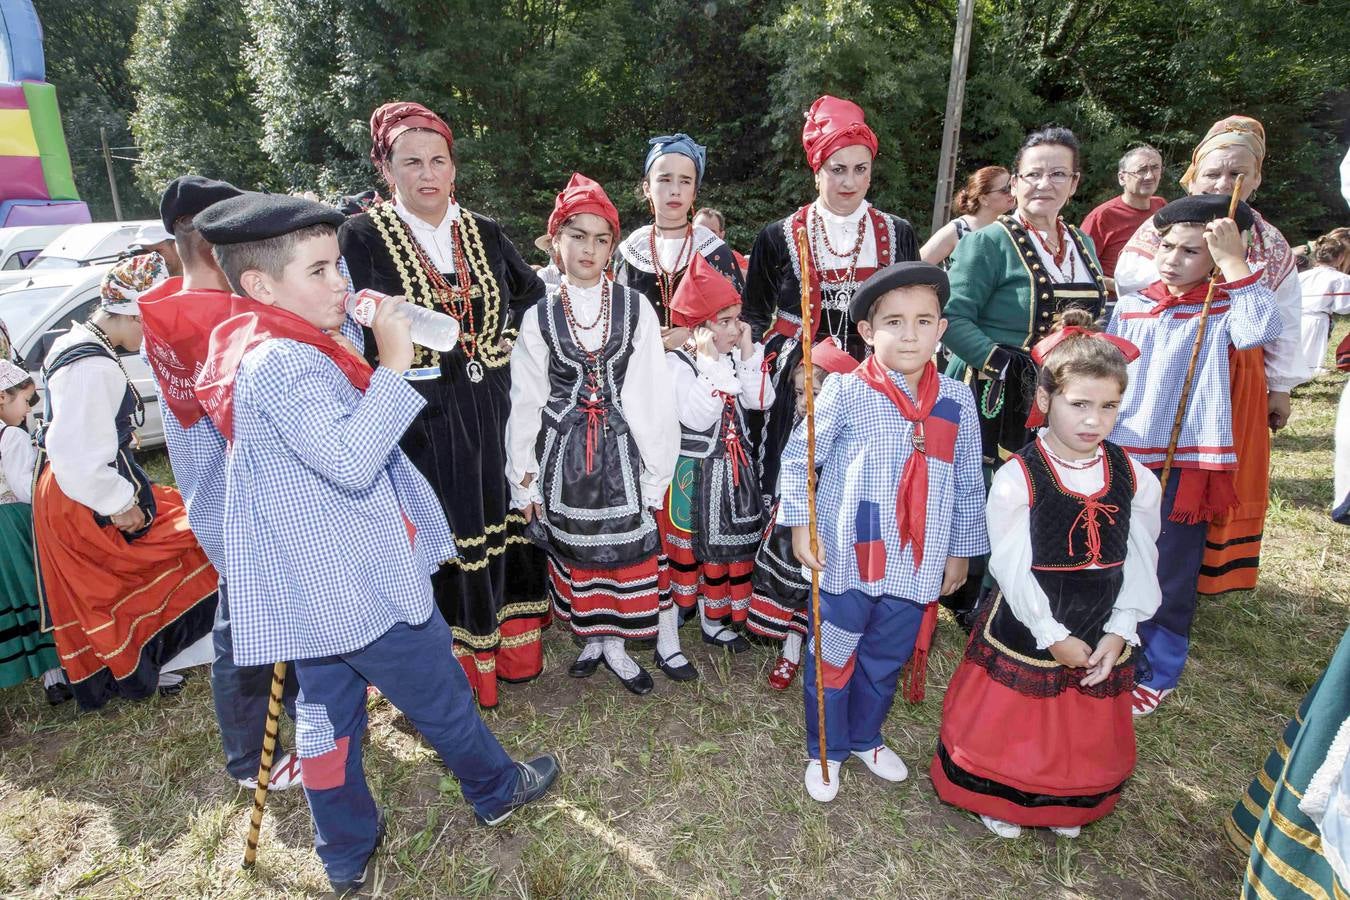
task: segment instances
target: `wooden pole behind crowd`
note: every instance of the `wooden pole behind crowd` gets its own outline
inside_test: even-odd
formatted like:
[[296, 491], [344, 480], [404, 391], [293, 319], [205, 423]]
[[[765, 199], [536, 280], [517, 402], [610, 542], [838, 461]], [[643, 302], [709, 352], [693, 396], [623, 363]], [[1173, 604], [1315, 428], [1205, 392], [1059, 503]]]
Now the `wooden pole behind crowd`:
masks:
[[[1160, 478], [1161, 487], [1165, 490], [1169, 479], [1184, 419], [1189, 403], [1194, 376], [1207, 328], [1214, 293], [1220, 274], [1216, 267], [1210, 278], [1209, 284], [1199, 317], [1196, 335], [1185, 378], [1183, 382], [1163, 468]], [[1239, 174], [1235, 180], [1227, 216], [1232, 219], [1236, 211], [1244, 176]]]
[[959, 0], [949, 81], [947, 103], [943, 123], [943, 134], [930, 235], [934, 233], [949, 221], [953, 193], [964, 99], [974, 0]]
[[[801, 316], [802, 322], [801, 341], [805, 391], [807, 455], [807, 496], [810, 549], [813, 556], [819, 558], [815, 493], [816, 485], [813, 365], [811, 355], [814, 332], [813, 312], [811, 302], [811, 258], [806, 232], [804, 228], [795, 233], [801, 273]], [[813, 639], [813, 661], [817, 703], [819, 760], [824, 784], [830, 783], [827, 755], [822, 657], [822, 644], [819, 602], [820, 598], [819, 585], [820, 573], [813, 568], [811, 572], [811, 616]]]
[[281, 661], [274, 664], [264, 738], [249, 830], [242, 865], [246, 869], [251, 868], [255, 861], [262, 819], [270, 781], [270, 775], [277, 739], [287, 667], [287, 662]]

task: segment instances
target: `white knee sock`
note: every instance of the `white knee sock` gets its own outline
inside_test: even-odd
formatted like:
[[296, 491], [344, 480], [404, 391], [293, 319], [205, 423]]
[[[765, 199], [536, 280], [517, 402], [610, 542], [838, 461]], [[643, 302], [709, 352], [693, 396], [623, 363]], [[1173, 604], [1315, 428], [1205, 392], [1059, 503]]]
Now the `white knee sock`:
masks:
[[669, 608], [659, 612], [658, 621], [658, 633], [656, 645], [657, 652], [664, 659], [668, 659], [682, 652], [678, 631], [678, 608], [672, 604]]
[[639, 674], [640, 667], [626, 652], [623, 639], [616, 637], [605, 637], [603, 644], [603, 653], [610, 666], [621, 678], [628, 679], [632, 678]]
[[54, 667], [42, 673], [42, 683], [44, 688], [50, 687], [57, 684], [69, 683], [63, 670], [59, 667]]
[[578, 657], [578, 661], [586, 661], [600, 657], [603, 651], [603, 639], [597, 638], [592, 638], [586, 643]]
[[793, 663], [800, 663], [801, 659], [803, 640], [802, 635], [794, 631], [789, 632], [783, 643], [781, 654], [782, 657]]
[[703, 597], [699, 596], [697, 601], [700, 621], [703, 632], [709, 636], [714, 636], [723, 626], [719, 623], [710, 621], [705, 612], [705, 602]]

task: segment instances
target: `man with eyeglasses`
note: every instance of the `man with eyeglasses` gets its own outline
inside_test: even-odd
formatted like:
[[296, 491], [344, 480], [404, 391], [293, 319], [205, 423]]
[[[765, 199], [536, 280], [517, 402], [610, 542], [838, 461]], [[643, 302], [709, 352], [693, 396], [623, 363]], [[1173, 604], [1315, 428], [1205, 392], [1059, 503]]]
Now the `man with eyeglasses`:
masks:
[[[1082, 230], [1093, 240], [1102, 268], [1108, 279], [1113, 279], [1118, 257], [1141, 223], [1150, 217], [1167, 202], [1156, 195], [1162, 172], [1162, 159], [1159, 151], [1148, 145], [1140, 145], [1129, 150], [1119, 161], [1117, 178], [1123, 193], [1094, 208], [1083, 221]], [[1114, 281], [1108, 281], [1108, 285], [1114, 293]]]

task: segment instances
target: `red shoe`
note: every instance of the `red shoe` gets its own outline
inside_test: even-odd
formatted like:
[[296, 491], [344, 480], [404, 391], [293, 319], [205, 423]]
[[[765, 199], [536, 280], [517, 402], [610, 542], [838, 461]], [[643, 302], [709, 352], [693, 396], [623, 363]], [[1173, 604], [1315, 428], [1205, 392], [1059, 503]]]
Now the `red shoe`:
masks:
[[768, 677], [768, 683], [771, 688], [780, 691], [786, 690], [791, 684], [801, 664], [793, 662], [781, 656], [777, 659], [775, 667]]

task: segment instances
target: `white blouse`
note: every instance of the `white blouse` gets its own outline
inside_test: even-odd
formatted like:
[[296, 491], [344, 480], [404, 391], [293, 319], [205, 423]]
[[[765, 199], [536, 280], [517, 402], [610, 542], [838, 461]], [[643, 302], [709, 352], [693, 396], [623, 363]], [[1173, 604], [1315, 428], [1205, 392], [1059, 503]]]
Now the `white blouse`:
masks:
[[32, 476], [37, 452], [30, 435], [21, 427], [0, 424], [0, 503], [31, 503]]
[[[986, 507], [986, 518], [991, 547], [989, 566], [1012, 612], [1031, 632], [1040, 650], [1070, 636], [1069, 630], [1052, 616], [1049, 600], [1031, 570], [1032, 555], [1029, 498], [1025, 474], [1020, 464], [1011, 460], [994, 475]], [[1127, 551], [1123, 567], [1123, 583], [1104, 631], [1122, 636], [1129, 644], [1138, 645], [1137, 624], [1152, 617], [1162, 600], [1157, 574], [1158, 558], [1156, 542], [1160, 529], [1161, 486], [1153, 472], [1130, 459], [1137, 487], [1131, 506]], [[1064, 487], [1088, 495], [1103, 487], [1105, 468], [1101, 464], [1082, 469], [1064, 467], [1050, 454], [1046, 455]]]
[[[870, 202], [863, 200], [854, 212], [846, 216], [837, 215], [826, 208], [818, 198], [807, 215], [807, 232], [809, 237], [815, 230], [814, 218], [818, 213], [831, 247], [849, 253], [856, 244], [859, 223], [870, 208]], [[817, 239], [814, 244], [815, 263], [823, 268], [846, 269], [850, 266], [850, 256], [841, 256], [832, 252], [824, 246], [825, 241]], [[863, 244], [857, 260], [857, 267], [875, 267], [877, 263], [877, 252], [876, 237], [871, 227], [864, 227]]]
[[666, 354], [669, 376], [674, 386], [675, 404], [679, 422], [691, 431], [702, 432], [712, 427], [721, 416], [724, 408], [723, 394], [736, 396], [743, 409], [764, 410], [773, 406], [775, 395], [770, 374], [763, 371], [763, 345], [755, 343], [751, 358], [742, 361], [739, 348], [717, 358], [695, 354], [696, 373], [676, 352]]
[[[115, 417], [127, 389], [127, 380], [120, 366], [114, 360], [99, 356], [83, 359], [63, 367], [52, 376], [47, 386], [54, 415], [46, 429], [45, 446], [56, 482], [66, 496], [104, 516], [112, 516], [127, 510], [135, 498], [135, 485], [113, 469], [119, 446]], [[68, 348], [80, 343], [97, 343], [95, 336], [81, 324], [77, 324], [53, 343], [46, 359], [51, 360]]]
[[400, 199], [395, 199], [394, 206], [396, 213], [411, 230], [433, 265], [443, 274], [453, 274], [455, 270], [452, 233], [451, 225], [458, 220], [461, 214], [460, 206], [452, 201], [440, 223], [433, 225], [420, 218], [409, 210]]
[[1050, 253], [1044, 242], [1048, 239], [1047, 232], [1040, 230], [1026, 220], [1020, 209], [1014, 211], [1014, 217], [1030, 232], [1035, 232], [1040, 235], [1041, 241], [1032, 236], [1032, 242], [1053, 283], [1061, 284], [1079, 282], [1090, 282], [1095, 280], [1086, 260], [1078, 250], [1076, 242], [1067, 232], [1059, 236], [1061, 240], [1067, 241], [1068, 250], [1065, 254], [1062, 267], [1055, 262], [1054, 254]]
[[[680, 429], [660, 334], [660, 325], [651, 304], [640, 298], [638, 320], [619, 402], [642, 461], [641, 486], [643, 502], [649, 508], [659, 508], [673, 475], [680, 444]], [[552, 391], [549, 376], [550, 347], [540, 330], [537, 313], [534, 308], [525, 315], [511, 357], [511, 409], [506, 428], [507, 462], [506, 475], [512, 492], [512, 507], [522, 509], [532, 502], [543, 502], [538, 482], [539, 466], [535, 446], [542, 424], [542, 411]], [[568, 282], [568, 294], [577, 322], [596, 322], [574, 336], [587, 352], [599, 349], [606, 332], [604, 319], [599, 315], [603, 281], [589, 289], [575, 286]], [[535, 476], [528, 488], [521, 487], [527, 473]]]

